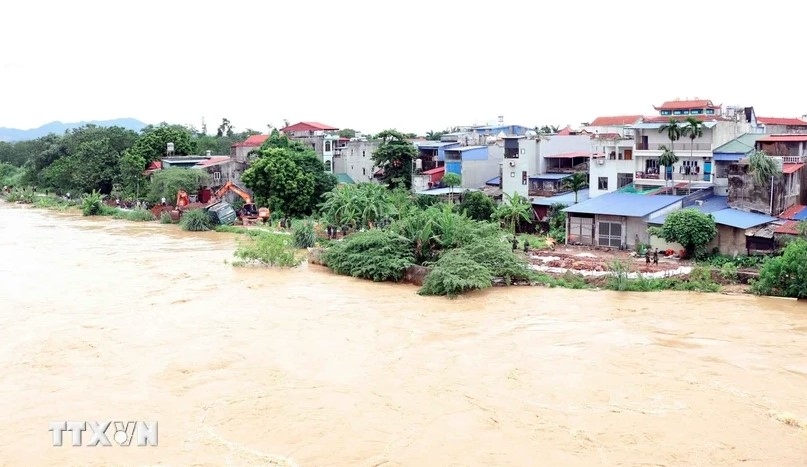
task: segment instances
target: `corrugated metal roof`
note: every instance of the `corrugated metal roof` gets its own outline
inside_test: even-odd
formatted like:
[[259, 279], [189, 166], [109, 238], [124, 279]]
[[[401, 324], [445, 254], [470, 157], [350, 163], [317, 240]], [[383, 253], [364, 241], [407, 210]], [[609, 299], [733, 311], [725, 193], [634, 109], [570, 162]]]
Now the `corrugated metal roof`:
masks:
[[440, 188], [423, 191], [418, 192], [415, 194], [422, 195], [446, 195], [452, 193], [457, 194], [462, 193], [466, 191], [480, 191], [476, 189], [457, 187], [447, 187], [445, 188]]
[[353, 184], [355, 183], [351, 177], [348, 174], [344, 173], [338, 173], [340, 174], [335, 174], [338, 183], [343, 184]]
[[442, 167], [438, 167], [421, 172], [422, 175], [433, 175], [446, 172], [445, 171], [445, 166], [440, 166]]
[[[556, 204], [561, 204], [568, 206], [575, 204], [575, 196], [574, 192], [570, 192], [550, 197], [541, 197], [533, 198], [531, 202], [533, 205], [544, 206], [550, 206]], [[589, 200], [589, 189], [583, 189], [578, 192], [577, 202], [580, 203]]]
[[807, 209], [804, 209], [794, 215], [792, 219], [799, 221], [807, 220]]
[[461, 152], [470, 150], [481, 149], [487, 149], [487, 146], [460, 146], [462, 147], [447, 148], [444, 150], [449, 151], [457, 151]]
[[747, 229], [769, 223], [777, 220], [777, 218], [761, 214], [747, 212], [729, 208], [711, 213], [715, 219], [716, 224], [724, 225], [740, 229]]
[[574, 174], [556, 173], [547, 173], [545, 174], [538, 174], [529, 176], [530, 179], [547, 180], [561, 180], [572, 176]]
[[592, 214], [611, 215], [631, 217], [645, 217], [655, 212], [680, 202], [685, 197], [681, 196], [659, 195], [645, 195], [613, 192], [596, 197], [564, 209], [565, 212], [572, 214]]
[[415, 142], [416, 146], [420, 148], [430, 148], [435, 149], [447, 146], [454, 145], [458, 145], [458, 142], [451, 142], [429, 141], [422, 142]]
[[496, 177], [491, 179], [486, 182], [486, 185], [493, 186], [500, 186], [501, 184], [501, 179], [500, 177]]
[[755, 150], [755, 145], [756, 141], [766, 136], [765, 134], [757, 134], [747, 133], [724, 144], [713, 150], [713, 154], [746, 154]]
[[782, 173], [785, 174], [791, 174], [796, 172], [800, 170], [804, 167], [805, 163], [784, 163], [783, 166]]
[[795, 219], [795, 216], [804, 210], [806, 206], [800, 204], [796, 204], [786, 209], [778, 218], [785, 219]]

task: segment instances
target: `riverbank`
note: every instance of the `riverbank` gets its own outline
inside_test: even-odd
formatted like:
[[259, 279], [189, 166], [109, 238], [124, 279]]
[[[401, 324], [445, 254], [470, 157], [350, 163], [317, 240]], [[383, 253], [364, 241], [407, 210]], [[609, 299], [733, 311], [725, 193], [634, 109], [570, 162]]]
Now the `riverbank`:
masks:
[[[728, 272], [702, 264], [662, 257], [657, 265], [646, 265], [643, 257], [638, 258], [630, 252], [597, 248], [560, 245], [553, 247], [547, 246], [543, 248], [532, 248], [523, 254], [534, 274], [531, 281], [518, 281], [508, 284], [503, 280], [494, 280], [493, 286], [524, 285], [581, 289], [645, 292], [669, 290], [704, 292], [749, 293], [748, 281], [756, 275], [753, 270], [732, 271]], [[32, 203], [20, 205], [39, 209], [81, 212], [78, 202], [53, 197], [39, 196]], [[267, 226], [218, 226], [214, 230], [221, 233], [253, 237], [265, 234], [289, 234], [289, 231]], [[98, 215], [136, 222], [166, 222], [166, 219], [154, 220], [143, 214], [149, 212], [140, 210], [125, 210], [112, 207], [101, 211]], [[404, 281], [421, 287], [430, 269], [422, 266], [412, 265], [401, 275]], [[318, 249], [309, 249], [307, 260], [315, 264], [323, 264], [321, 244]], [[329, 242], [320, 238], [318, 243]], [[530, 244], [537, 245], [537, 241], [533, 240]]]

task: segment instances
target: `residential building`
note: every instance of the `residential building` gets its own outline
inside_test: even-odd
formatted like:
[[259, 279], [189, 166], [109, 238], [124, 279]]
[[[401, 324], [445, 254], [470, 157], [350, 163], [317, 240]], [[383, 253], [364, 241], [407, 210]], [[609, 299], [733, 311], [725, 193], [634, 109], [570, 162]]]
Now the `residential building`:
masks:
[[[702, 199], [685, 202], [684, 208], [692, 208], [712, 216], [717, 228], [717, 237], [706, 246], [707, 251], [718, 250], [721, 254], [734, 256], [760, 250], [767, 251], [769, 246], [765, 238], [766, 231], [760, 231], [759, 227], [767, 225], [778, 220], [773, 217], [761, 214], [741, 211], [730, 208], [727, 197], [713, 195]], [[683, 249], [681, 245], [667, 242], [653, 235], [650, 240], [651, 247], [664, 251], [670, 249], [677, 252]], [[649, 219], [648, 224], [658, 226], [663, 225], [668, 215], [663, 215]]]
[[334, 133], [338, 131], [338, 128], [316, 122], [300, 122], [281, 129], [280, 131], [290, 138], [298, 141], [312, 148], [324, 163], [329, 160], [331, 161], [331, 172], [333, 163], [334, 145], [339, 139]]
[[[152, 163], [147, 171], [148, 175], [165, 168], [190, 168], [203, 170], [209, 174], [209, 186], [185, 187], [190, 194], [191, 199], [194, 203], [198, 199], [202, 202], [206, 202], [210, 192], [214, 192], [229, 181], [251, 194], [250, 190], [241, 183], [241, 176], [247, 167], [246, 162], [239, 162], [234, 156], [220, 155], [195, 156], [179, 156], [167, 157]], [[230, 193], [226, 197], [229, 202], [236, 201], [237, 195]]]
[[646, 195], [623, 193], [608, 193], [562, 209], [567, 214], [566, 243], [598, 246], [614, 248], [634, 248], [639, 243], [650, 243], [647, 224], [650, 219], [680, 209], [683, 205], [684, 196], [656, 195]]
[[632, 183], [636, 169], [636, 164], [633, 156], [634, 146], [634, 133], [633, 126], [641, 122], [642, 115], [624, 115], [599, 117], [584, 127], [583, 132], [591, 136], [592, 149], [593, 153], [589, 164], [590, 196], [595, 197], [608, 192], [616, 191]]
[[418, 151], [417, 158], [421, 160], [421, 169], [425, 171], [444, 166], [445, 161], [445, 150], [448, 148], [460, 147], [460, 143], [456, 142], [430, 141], [424, 142], [416, 142], [415, 145]]
[[269, 135], [258, 134], [250, 136], [244, 141], [235, 143], [231, 145], [231, 155], [237, 162], [248, 162], [248, 156], [251, 152], [259, 150], [262, 145], [269, 137]]
[[588, 166], [591, 153], [591, 138], [587, 135], [565, 136], [561, 135], [539, 136], [532, 131], [527, 137], [517, 136], [507, 136], [503, 138], [502, 191], [511, 196], [515, 193], [525, 197], [536, 196], [548, 196], [559, 193], [562, 189], [564, 180], [576, 172], [588, 172]]
[[538, 221], [547, 221], [552, 206], [558, 205], [566, 207], [586, 201], [590, 198], [590, 191], [587, 187], [576, 193], [569, 191], [562, 194], [545, 197], [537, 197], [532, 199], [533, 210], [535, 217]]
[[782, 157], [784, 163], [800, 163], [807, 162], [807, 134], [774, 134], [770, 135], [763, 135], [755, 141], [755, 148], [771, 156]]
[[747, 159], [743, 159], [735, 163], [730, 164], [728, 168], [728, 203], [730, 207], [743, 211], [754, 212], [772, 216], [777, 216], [791, 206], [805, 203], [801, 202], [802, 186], [802, 179], [804, 175], [804, 163], [783, 163], [782, 157], [773, 157], [782, 171], [782, 176], [768, 183], [761, 185], [756, 181]]
[[502, 159], [489, 151], [487, 146], [458, 146], [444, 149], [445, 153], [445, 173], [455, 173], [461, 176], [461, 187], [469, 189], [472, 188], [476, 189], [484, 186], [488, 180], [499, 175]]
[[764, 133], [771, 134], [802, 134], [807, 133], [807, 121], [803, 120], [804, 119], [792, 118], [757, 117], [757, 124], [763, 129]]
[[730, 165], [739, 161], [749, 156], [755, 152], [756, 141], [765, 136], [765, 134], [747, 133], [718, 147], [713, 150], [714, 172], [713, 182], [715, 195], [722, 196], [728, 196], [728, 170]]
[[[379, 146], [380, 141], [375, 140], [357, 139], [346, 141], [343, 139], [333, 143], [336, 145], [333, 154], [333, 166], [334, 174], [338, 176], [343, 174], [355, 183], [377, 182], [377, 178], [374, 175], [378, 169], [374, 164], [373, 159], [373, 155]], [[342, 178], [346, 182], [348, 181], [343, 176]]]
[[[666, 102], [654, 108], [659, 112], [658, 116], [644, 118], [643, 122], [633, 126], [635, 145], [633, 156], [636, 160], [636, 172], [633, 183], [640, 187], [664, 186], [669, 183], [678, 187], [685, 186], [692, 189], [700, 189], [710, 187], [713, 181], [712, 150], [752, 130], [753, 108], [732, 108], [728, 114], [724, 114], [722, 106], [713, 104], [711, 100], [679, 100]], [[686, 119], [691, 117], [701, 122], [703, 135], [692, 140], [685, 135], [671, 144], [664, 127], [673, 119], [684, 125]], [[664, 174], [660, 173], [659, 159], [665, 147], [673, 150], [680, 160]]]

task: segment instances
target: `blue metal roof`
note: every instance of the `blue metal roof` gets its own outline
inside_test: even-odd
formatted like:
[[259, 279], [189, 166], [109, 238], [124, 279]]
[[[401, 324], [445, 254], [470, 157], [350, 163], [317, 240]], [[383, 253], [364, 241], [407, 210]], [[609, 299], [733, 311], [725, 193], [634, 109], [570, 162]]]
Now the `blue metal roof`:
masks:
[[415, 145], [420, 148], [433, 149], [441, 148], [447, 146], [454, 145], [458, 145], [458, 142], [449, 142], [431, 141], [426, 142], [419, 142]]
[[501, 184], [501, 179], [500, 177], [496, 177], [487, 181], [485, 184], [491, 186], [500, 186]]
[[449, 151], [457, 151], [461, 152], [470, 150], [481, 149], [487, 149], [487, 146], [460, 146], [462, 147], [447, 148], [444, 150]]
[[561, 180], [572, 176], [573, 174], [549, 173], [544, 174], [531, 175], [529, 179], [550, 180]]
[[694, 207], [702, 212], [707, 213], [715, 212], [724, 209], [728, 208], [727, 196], [709, 196], [709, 197], [702, 199], [703, 203], [701, 205], [696, 201], [689, 202], [684, 206], [685, 208]]
[[[716, 201], [709, 204], [710, 201], [714, 201], [714, 198], [727, 198], [725, 197], [714, 197], [701, 206], [695, 205], [687, 206], [687, 208], [693, 208], [713, 216], [716, 224], [741, 229], [747, 229], [779, 220], [776, 218], [761, 214], [747, 212], [725, 207], [718, 209], [722, 200]], [[663, 215], [649, 219], [648, 223], [662, 226], [668, 215]]]
[[746, 229], [769, 223], [777, 220], [777, 218], [761, 214], [746, 212], [729, 208], [711, 213], [715, 219], [715, 223], [741, 229]]
[[634, 217], [644, 217], [681, 201], [685, 197], [681, 196], [659, 195], [646, 195], [612, 192], [588, 200], [564, 209], [565, 212], [573, 214], [595, 214]]
[[[554, 204], [561, 204], [568, 206], [575, 204], [575, 195], [573, 191], [566, 193], [550, 197], [539, 197], [532, 200], [532, 205], [545, 206], [550, 206]], [[589, 189], [583, 189], [578, 192], [577, 203], [587, 201], [589, 198]]]
[[793, 219], [798, 221], [807, 220], [807, 207], [799, 212], [794, 215], [793, 214]]

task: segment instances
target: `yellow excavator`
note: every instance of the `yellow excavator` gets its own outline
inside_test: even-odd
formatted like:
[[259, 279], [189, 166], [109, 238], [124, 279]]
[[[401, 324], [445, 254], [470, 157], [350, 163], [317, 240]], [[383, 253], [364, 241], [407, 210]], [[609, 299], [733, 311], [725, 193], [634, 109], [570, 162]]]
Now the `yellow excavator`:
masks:
[[213, 198], [210, 203], [211, 206], [222, 201], [225, 194], [230, 191], [234, 192], [243, 199], [245, 203], [238, 213], [238, 217], [241, 221], [243, 225], [248, 225], [253, 224], [260, 220], [263, 224], [267, 222], [271, 214], [269, 209], [264, 207], [258, 209], [252, 201], [251, 197], [247, 192], [236, 185], [230, 180], [213, 194]]

